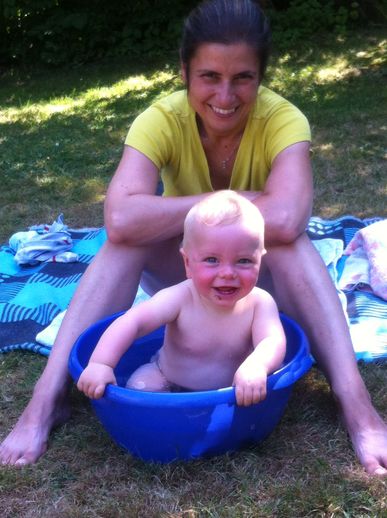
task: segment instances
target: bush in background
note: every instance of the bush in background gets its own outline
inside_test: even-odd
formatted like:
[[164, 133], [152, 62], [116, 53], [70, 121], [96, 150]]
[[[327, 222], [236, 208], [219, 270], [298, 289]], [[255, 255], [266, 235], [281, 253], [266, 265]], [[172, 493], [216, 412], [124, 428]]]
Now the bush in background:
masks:
[[279, 47], [286, 47], [296, 44], [302, 43], [307, 39], [319, 34], [330, 33], [343, 34], [357, 26], [363, 27], [372, 22], [387, 22], [387, 0], [364, 0], [360, 2], [349, 0], [288, 0], [262, 1], [270, 17], [274, 40]]
[[[198, 0], [90, 0], [83, 2], [72, 0], [0, 0], [0, 64], [7, 67], [11, 64], [60, 66], [122, 56], [135, 59], [154, 57], [177, 49], [183, 19], [193, 6], [197, 4]], [[367, 0], [359, 2], [348, 0], [261, 0], [261, 4], [267, 11], [271, 20], [276, 43], [281, 47], [296, 44], [318, 33], [329, 31], [344, 32], [357, 24], [363, 26], [372, 21], [387, 21], [387, 0]]]
[[26, 64], [34, 63], [57, 66], [72, 63], [83, 63], [107, 57], [126, 55], [135, 59], [158, 55], [172, 49], [176, 50], [178, 40], [180, 35], [182, 19], [197, 1], [191, 0], [180, 1], [172, 0], [157, 1], [153, 0], [130, 1], [114, 0], [90, 0], [86, 2], [79, 2], [75, 0], [3, 0], [0, 9], [0, 64], [6, 65], [11, 63]]

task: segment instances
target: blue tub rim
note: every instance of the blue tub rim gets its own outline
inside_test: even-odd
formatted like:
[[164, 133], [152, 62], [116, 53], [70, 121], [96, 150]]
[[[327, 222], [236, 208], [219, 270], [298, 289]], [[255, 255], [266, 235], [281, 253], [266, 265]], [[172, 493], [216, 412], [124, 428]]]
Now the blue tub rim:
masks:
[[[214, 390], [203, 391], [164, 393], [158, 392], [146, 392], [109, 384], [105, 390], [104, 396], [98, 400], [90, 400], [93, 402], [107, 400], [113, 402], [126, 403], [137, 406], [156, 407], [190, 407], [207, 405], [230, 404], [236, 404], [235, 393], [235, 388], [231, 386]], [[267, 391], [284, 389], [290, 387], [310, 369], [313, 363], [309, 350], [309, 344], [304, 332], [297, 322], [281, 312], [281, 321], [285, 328], [290, 326], [296, 334], [299, 341], [298, 349], [295, 355], [279, 369], [268, 376]], [[76, 353], [80, 344], [88, 334], [99, 328], [104, 329], [124, 312], [119, 312], [106, 317], [87, 328], [76, 341], [71, 351], [68, 364], [68, 369], [75, 383], [83, 370]], [[140, 339], [145, 340], [151, 336], [158, 338], [163, 336], [161, 328]]]

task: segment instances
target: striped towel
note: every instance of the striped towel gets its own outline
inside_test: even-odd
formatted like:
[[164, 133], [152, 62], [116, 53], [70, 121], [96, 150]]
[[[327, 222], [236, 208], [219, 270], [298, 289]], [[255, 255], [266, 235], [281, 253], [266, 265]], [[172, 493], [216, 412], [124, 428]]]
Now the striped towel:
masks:
[[387, 359], [387, 302], [370, 291], [363, 291], [361, 284], [350, 289], [343, 289], [340, 282], [348, 257], [345, 253], [345, 249], [359, 231], [381, 220], [381, 218], [375, 218], [362, 220], [351, 216], [345, 216], [335, 220], [325, 220], [315, 217], [311, 218], [306, 231], [325, 261], [332, 279], [337, 288], [338, 294], [348, 319], [353, 344], [357, 359], [369, 362]]
[[[78, 255], [78, 261], [71, 263], [44, 263], [34, 266], [18, 266], [14, 259], [14, 251], [7, 245], [0, 247], [0, 353], [18, 350], [27, 350], [45, 355], [50, 354], [52, 337], [39, 343], [34, 339], [43, 332], [55, 318], [66, 309], [84, 271], [107, 237], [104, 229], [69, 230], [73, 245], [72, 251]], [[346, 311], [357, 358], [366, 361], [373, 361], [387, 358], [387, 302], [372, 293], [359, 290], [343, 291], [337, 288], [344, 307]], [[381, 218], [363, 220], [350, 216], [345, 216], [335, 220], [325, 220], [315, 217], [311, 218], [307, 230], [309, 236], [322, 254], [327, 248], [322, 240], [331, 239], [326, 265], [337, 287], [345, 260], [342, 252], [359, 229], [366, 227]], [[140, 288], [137, 299], [144, 298]]]
[[76, 253], [78, 257], [77, 262], [62, 263], [50, 262], [44, 262], [31, 266], [18, 265], [14, 259], [15, 253], [13, 249], [7, 245], [0, 247], [0, 353], [16, 350], [28, 350], [45, 355], [49, 354], [51, 347], [36, 343], [35, 338], [57, 315], [67, 308], [79, 281], [84, 271], [106, 239], [105, 229], [91, 229], [69, 230], [72, 241], [72, 252]]

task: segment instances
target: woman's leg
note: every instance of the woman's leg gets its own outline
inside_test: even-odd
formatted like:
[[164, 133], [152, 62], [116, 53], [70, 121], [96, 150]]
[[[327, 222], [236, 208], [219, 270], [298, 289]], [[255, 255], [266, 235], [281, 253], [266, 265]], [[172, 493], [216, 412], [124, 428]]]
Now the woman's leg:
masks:
[[[0, 464], [22, 465], [35, 462], [46, 451], [49, 434], [53, 428], [67, 419], [70, 412], [68, 401], [69, 376], [67, 368], [70, 351], [75, 341], [84, 329], [102, 317], [127, 308], [131, 305], [136, 294], [141, 274], [148, 255], [157, 258], [159, 274], [163, 264], [173, 269], [173, 265], [163, 261], [162, 254], [146, 248], [131, 248], [106, 242], [83, 276], [69, 307], [44, 370], [34, 389], [32, 398], [13, 429], [0, 446]], [[169, 253], [168, 261], [172, 260]], [[178, 251], [174, 254], [177, 258]]]
[[338, 404], [340, 413], [352, 441], [356, 454], [368, 473], [387, 475], [387, 427], [374, 408], [358, 369], [348, 328], [338, 296], [325, 266], [316, 250], [306, 235], [302, 235], [294, 244], [269, 248], [265, 263], [270, 271], [278, 304], [283, 311], [293, 317], [302, 325], [310, 339], [312, 354], [328, 379], [334, 396]]
[[150, 293], [173, 282], [177, 282], [183, 278], [182, 260], [179, 253], [179, 239], [175, 239], [151, 248], [133, 248], [106, 242], [85, 273], [67, 311], [45, 368], [36, 385], [31, 399], [15, 426], [0, 446], [0, 462], [4, 464], [23, 465], [36, 462], [47, 449], [48, 438], [52, 429], [69, 418], [68, 390], [70, 381], [68, 373], [68, 359], [72, 346], [80, 334], [90, 325], [99, 319], [115, 312], [126, 309], [132, 304], [138, 288], [139, 281], [145, 265], [151, 270], [146, 274], [147, 284], [145, 288]]

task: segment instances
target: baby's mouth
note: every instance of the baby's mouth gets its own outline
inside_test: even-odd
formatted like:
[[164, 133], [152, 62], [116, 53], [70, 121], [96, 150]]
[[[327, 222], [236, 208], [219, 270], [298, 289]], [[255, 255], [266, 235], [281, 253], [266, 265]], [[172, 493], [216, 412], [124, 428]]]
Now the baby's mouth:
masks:
[[214, 287], [215, 291], [220, 294], [223, 295], [229, 295], [234, 294], [237, 290], [239, 288], [235, 287], [227, 286], [222, 286], [220, 287]]

